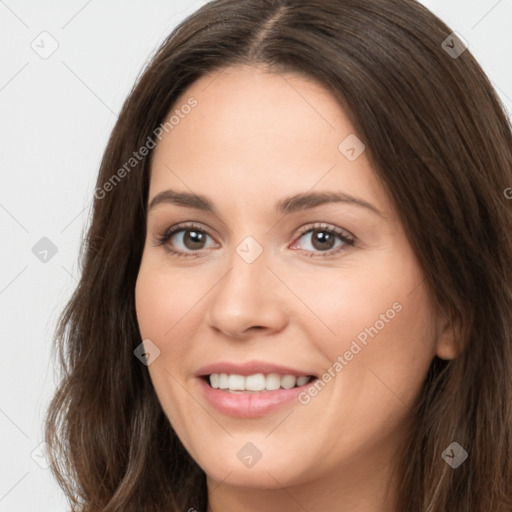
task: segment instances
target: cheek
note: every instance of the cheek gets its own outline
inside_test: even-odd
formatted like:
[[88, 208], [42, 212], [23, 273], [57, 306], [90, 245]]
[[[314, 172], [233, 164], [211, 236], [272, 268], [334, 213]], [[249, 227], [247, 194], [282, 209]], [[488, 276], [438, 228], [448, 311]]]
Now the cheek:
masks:
[[178, 305], [175, 295], [172, 291], [176, 285], [175, 283], [170, 283], [163, 273], [152, 270], [148, 264], [145, 265], [143, 260], [138, 276], [135, 291], [137, 317], [141, 334], [145, 338], [151, 338], [160, 339], [172, 326], [172, 322], [173, 313]]
[[151, 256], [142, 261], [135, 289], [136, 310], [138, 322], [142, 337], [157, 340], [162, 351], [167, 351], [172, 339], [172, 347], [175, 357], [181, 351], [180, 342], [190, 339], [193, 322], [199, 315], [201, 299], [208, 290], [207, 286], [202, 286], [200, 280], [190, 278], [192, 272], [178, 272], [165, 267], [159, 262], [153, 262]]
[[342, 350], [347, 350], [352, 340], [357, 340], [362, 347], [370, 346], [370, 341], [380, 339], [397, 340], [406, 334], [411, 339], [427, 343], [431, 337], [433, 324], [430, 312], [431, 308], [424, 288], [421, 284], [423, 277], [420, 269], [412, 256], [390, 252], [374, 258], [365, 265], [349, 265], [336, 269], [314, 268], [307, 272], [284, 271], [282, 274], [285, 278], [288, 288], [293, 291], [286, 303], [292, 322], [298, 323], [308, 334], [307, 338], [322, 344], [324, 349], [334, 357]]
[[173, 428], [182, 433], [182, 440], [187, 441], [189, 428], [185, 428], [187, 421], [185, 412], [190, 408], [190, 397], [183, 389], [183, 383], [188, 376], [184, 373], [186, 359], [190, 349], [190, 340], [193, 335], [193, 326], [200, 316], [198, 309], [192, 307], [199, 301], [201, 294], [199, 289], [167, 269], [163, 269], [158, 262], [151, 261], [151, 257], [147, 257], [141, 264], [135, 288], [135, 296], [137, 319], [142, 339], [149, 339], [156, 344], [160, 351], [159, 355], [147, 368], [157, 396]]
[[[325, 453], [325, 460], [333, 465], [345, 454], [356, 456], [356, 449], [365, 443], [373, 446], [397, 434], [418, 395], [435, 352], [434, 324], [428, 296], [421, 282], [421, 275], [415, 265], [388, 266], [386, 271], [344, 280], [336, 289], [316, 296], [314, 304], [322, 319], [335, 332], [318, 337], [318, 321], [313, 319], [301, 327], [308, 330], [309, 340], [315, 340], [325, 356], [324, 375], [326, 384], [319, 392], [303, 397], [310, 417], [323, 418], [315, 427], [320, 431], [319, 435], [332, 440], [331, 451]], [[332, 432], [343, 432], [342, 438]]]
[[324, 356], [324, 370], [341, 377], [331, 379], [333, 392], [346, 403], [350, 396], [366, 403], [370, 415], [373, 405], [401, 406], [400, 401], [412, 403], [420, 389], [429, 366], [435, 354], [435, 326], [430, 299], [422, 282], [423, 277], [414, 257], [399, 256], [382, 258], [379, 263], [362, 271], [352, 268], [333, 287], [333, 279], [324, 278], [297, 280], [293, 283], [298, 296], [308, 297], [309, 310], [315, 315], [300, 321], [302, 330], [308, 333], [307, 338], [313, 340]]
[[137, 318], [140, 332], [142, 339], [149, 339], [159, 348], [159, 356], [147, 367], [156, 393], [161, 403], [165, 404], [164, 409], [169, 418], [177, 418], [177, 412], [176, 405], [181, 402], [179, 389], [176, 383], [185, 377], [182, 373], [191, 334], [189, 322], [194, 310], [190, 310], [189, 299], [186, 292], [187, 287], [181, 285], [175, 278], [171, 278], [172, 273], [162, 271], [157, 265], [150, 265], [148, 260], [143, 260], [136, 283], [135, 296]]

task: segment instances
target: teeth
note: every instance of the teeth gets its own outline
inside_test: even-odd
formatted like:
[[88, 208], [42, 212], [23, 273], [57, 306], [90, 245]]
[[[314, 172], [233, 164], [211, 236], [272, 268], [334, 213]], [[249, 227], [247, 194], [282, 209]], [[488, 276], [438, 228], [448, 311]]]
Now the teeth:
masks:
[[276, 390], [280, 388], [281, 384], [281, 377], [280, 375], [275, 373], [267, 374], [265, 388], [268, 390]]
[[291, 375], [285, 375], [285, 376], [281, 378], [281, 386], [285, 389], [290, 389], [296, 386], [296, 377]]
[[297, 378], [297, 386], [302, 386], [306, 384], [309, 380], [309, 377], [305, 376], [304, 376]]
[[260, 373], [242, 378], [244, 386], [242, 389], [253, 391], [260, 391], [266, 387], [266, 379], [264, 375]]
[[296, 377], [292, 375], [280, 375], [276, 373], [272, 373], [265, 375], [261, 373], [245, 376], [234, 374], [229, 374], [224, 373], [220, 374], [211, 374], [209, 377], [210, 384], [213, 388], [231, 391], [255, 391], [276, 390], [281, 388], [286, 389], [290, 389], [296, 386], [302, 386], [309, 382], [311, 378], [307, 376]]
[[220, 375], [218, 374], [213, 374], [211, 375], [210, 376], [210, 383], [213, 388], [219, 388]]
[[222, 389], [226, 389], [229, 387], [228, 380], [228, 375], [224, 373], [219, 375], [218, 386], [218, 388]]
[[228, 382], [228, 388], [232, 390], [244, 390], [245, 388], [245, 379], [244, 377], [240, 375], [232, 374], [233, 375], [229, 375]]

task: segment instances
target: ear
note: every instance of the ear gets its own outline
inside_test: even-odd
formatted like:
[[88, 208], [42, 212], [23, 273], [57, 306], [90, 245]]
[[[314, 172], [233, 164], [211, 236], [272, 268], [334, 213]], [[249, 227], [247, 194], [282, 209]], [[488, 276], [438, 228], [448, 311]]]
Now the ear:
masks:
[[446, 315], [448, 314], [442, 312], [438, 324], [436, 350], [436, 354], [440, 359], [450, 360], [456, 358], [459, 354], [461, 350], [461, 328], [460, 321], [452, 314]]

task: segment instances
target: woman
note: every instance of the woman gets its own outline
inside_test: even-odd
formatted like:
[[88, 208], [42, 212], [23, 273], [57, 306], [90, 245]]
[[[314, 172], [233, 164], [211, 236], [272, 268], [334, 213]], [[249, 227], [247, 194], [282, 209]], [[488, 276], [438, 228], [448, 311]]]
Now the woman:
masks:
[[159, 49], [127, 99], [114, 129], [100, 169], [79, 286], [62, 316], [57, 337], [65, 373], [47, 415], [47, 442], [53, 447], [54, 472], [76, 511], [202, 511], [319, 510], [444, 512], [448, 510], [498, 512], [512, 509], [511, 425], [512, 387], [512, 274], [511, 205], [506, 192], [512, 184], [512, 135], [503, 106], [464, 42], [428, 10], [412, 0], [365, 1], [219, 0], [208, 3], [179, 25]]

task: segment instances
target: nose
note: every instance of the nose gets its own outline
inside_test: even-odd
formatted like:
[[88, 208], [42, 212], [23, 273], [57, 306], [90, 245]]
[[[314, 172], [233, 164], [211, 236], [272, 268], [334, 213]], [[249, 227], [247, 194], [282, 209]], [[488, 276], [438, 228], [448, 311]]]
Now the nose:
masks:
[[230, 338], [239, 339], [245, 339], [256, 334], [261, 336], [280, 331], [286, 326], [288, 319], [285, 296], [280, 296], [279, 292], [283, 286], [272, 271], [266, 266], [271, 266], [265, 251], [255, 260], [251, 262], [244, 260], [235, 250], [230, 261], [230, 268], [210, 293], [210, 301], [206, 316], [206, 321], [211, 328]]

